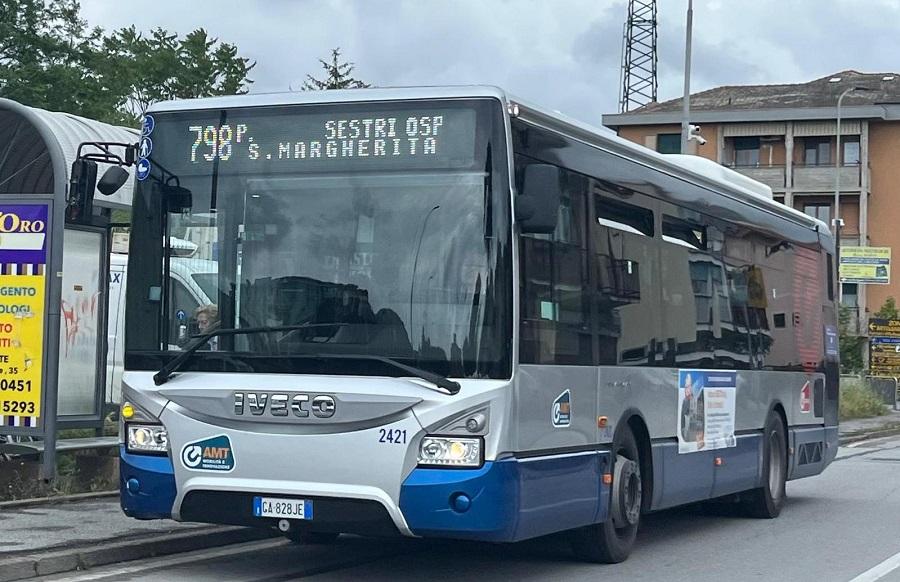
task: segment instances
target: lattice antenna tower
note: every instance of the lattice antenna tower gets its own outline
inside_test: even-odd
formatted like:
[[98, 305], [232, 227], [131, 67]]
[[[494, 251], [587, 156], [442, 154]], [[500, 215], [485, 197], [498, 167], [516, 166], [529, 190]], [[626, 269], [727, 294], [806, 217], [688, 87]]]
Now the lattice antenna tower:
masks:
[[621, 77], [620, 112], [625, 112], [657, 100], [658, 81], [657, 76], [657, 11], [656, 0], [629, 0], [627, 21], [624, 26]]

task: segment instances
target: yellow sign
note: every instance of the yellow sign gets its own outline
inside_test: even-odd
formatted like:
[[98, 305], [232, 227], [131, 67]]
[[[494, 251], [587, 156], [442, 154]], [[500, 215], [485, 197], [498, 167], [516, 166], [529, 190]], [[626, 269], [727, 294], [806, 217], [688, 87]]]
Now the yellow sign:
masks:
[[0, 414], [7, 416], [32, 417], [36, 419], [40, 415], [41, 378], [44, 318], [43, 319], [45, 276], [40, 275], [0, 275]]
[[840, 251], [840, 278], [843, 283], [890, 284], [891, 247], [842, 247]]
[[44, 347], [48, 206], [43, 204], [0, 204], [0, 422], [4, 427], [37, 428], [41, 415]]

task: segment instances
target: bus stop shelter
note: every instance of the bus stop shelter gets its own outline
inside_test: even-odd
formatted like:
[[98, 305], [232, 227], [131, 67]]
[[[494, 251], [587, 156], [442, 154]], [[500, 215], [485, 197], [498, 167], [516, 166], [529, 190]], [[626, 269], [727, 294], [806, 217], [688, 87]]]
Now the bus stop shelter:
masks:
[[[32, 108], [7, 99], [0, 99], [0, 434], [20, 442], [43, 438], [45, 478], [54, 463], [55, 432], [58, 427], [102, 428], [104, 404], [114, 398], [106, 383], [110, 216], [113, 209], [127, 209], [131, 204], [133, 179], [109, 197], [96, 193], [91, 215], [77, 224], [66, 221], [72, 165], [83, 142], [113, 142], [132, 144], [139, 140], [138, 130], [114, 126], [74, 115]], [[106, 169], [102, 163], [98, 165], [98, 175]]]

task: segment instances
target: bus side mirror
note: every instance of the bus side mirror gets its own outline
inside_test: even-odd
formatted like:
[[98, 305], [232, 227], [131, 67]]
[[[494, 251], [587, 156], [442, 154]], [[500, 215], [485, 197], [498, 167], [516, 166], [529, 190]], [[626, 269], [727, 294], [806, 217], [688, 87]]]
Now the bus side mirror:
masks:
[[72, 165], [66, 212], [66, 221], [76, 223], [90, 223], [93, 212], [92, 207], [94, 193], [97, 183], [97, 163], [79, 158], [74, 161]]
[[515, 200], [515, 207], [516, 219], [519, 224], [522, 233], [547, 234], [552, 233], [556, 228], [561, 197], [560, 176], [560, 171], [558, 167], [548, 164], [532, 164], [525, 167], [522, 193]]
[[191, 209], [193, 205], [192, 202], [192, 193], [189, 189], [178, 186], [164, 185], [162, 191], [164, 197], [167, 212], [172, 213], [181, 213]]
[[97, 184], [97, 189], [104, 195], [109, 196], [113, 194], [117, 191], [128, 181], [130, 174], [126, 170], [119, 166], [110, 166], [105, 172]]

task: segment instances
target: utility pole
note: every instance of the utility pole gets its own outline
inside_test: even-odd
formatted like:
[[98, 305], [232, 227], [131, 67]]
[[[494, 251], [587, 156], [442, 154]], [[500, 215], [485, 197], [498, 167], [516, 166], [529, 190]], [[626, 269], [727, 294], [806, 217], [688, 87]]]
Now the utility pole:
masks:
[[685, 61], [684, 72], [684, 89], [682, 118], [681, 137], [681, 153], [686, 155], [688, 147], [690, 130], [689, 128], [690, 106], [690, 86], [691, 64], [692, 24], [693, 11], [692, 8], [692, 0], [688, 0], [686, 27]]

